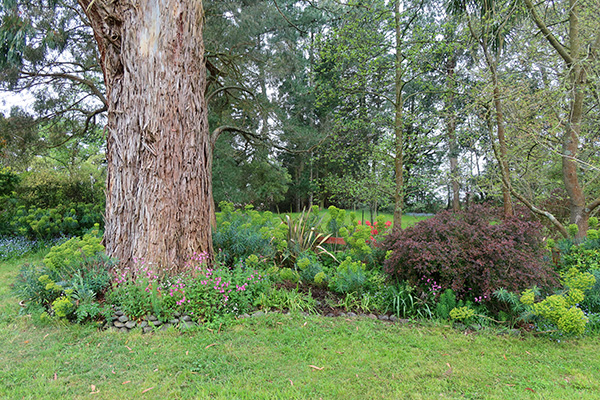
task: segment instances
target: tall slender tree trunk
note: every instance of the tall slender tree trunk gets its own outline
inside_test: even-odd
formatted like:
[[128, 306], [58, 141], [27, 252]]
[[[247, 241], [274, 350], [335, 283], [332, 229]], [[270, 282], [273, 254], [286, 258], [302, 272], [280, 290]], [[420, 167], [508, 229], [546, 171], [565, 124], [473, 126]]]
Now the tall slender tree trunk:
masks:
[[403, 149], [404, 145], [403, 128], [403, 98], [402, 93], [404, 84], [402, 64], [403, 60], [401, 45], [402, 41], [401, 33], [400, 8], [400, 1], [397, 0], [395, 4], [395, 28], [396, 44], [395, 67], [395, 117], [394, 122], [395, 144], [395, 157], [394, 161], [395, 179], [393, 230], [400, 230], [402, 225], [402, 217], [404, 202], [404, 170]]
[[586, 210], [586, 199], [578, 177], [578, 169], [577, 158], [579, 151], [579, 139], [581, 128], [584, 95], [582, 86], [586, 80], [586, 74], [580, 62], [581, 58], [581, 51], [578, 10], [579, 6], [577, 0], [570, 0], [569, 32], [571, 56], [575, 61], [571, 67], [571, 91], [572, 95], [568, 121], [563, 139], [562, 171], [565, 188], [569, 197], [570, 211], [570, 222], [577, 225], [579, 229], [579, 236], [584, 236], [588, 228], [589, 214]]
[[535, 6], [531, 0], [523, 0], [534, 22], [543, 36], [563, 60], [569, 75], [569, 86], [567, 90], [570, 105], [568, 111], [562, 144], [562, 164], [563, 182], [569, 198], [570, 218], [570, 223], [577, 225], [580, 237], [587, 233], [589, 216], [593, 210], [600, 206], [600, 196], [586, 204], [586, 197], [578, 173], [579, 138], [581, 133], [581, 125], [584, 113], [583, 108], [588, 83], [587, 70], [593, 71], [589, 64], [597, 60], [597, 55], [600, 48], [600, 34], [597, 29], [593, 31], [596, 37], [591, 37], [587, 45], [582, 47], [581, 43], [582, 37], [581, 31], [580, 18], [588, 17], [590, 12], [597, 12], [592, 7], [581, 13], [581, 7], [588, 4], [574, 0], [570, 0], [568, 9], [569, 17], [569, 46], [565, 47], [554, 35], [538, 13]]
[[508, 166], [507, 157], [508, 154], [505, 135], [505, 127], [504, 116], [501, 98], [497, 67], [497, 58], [493, 58], [489, 53], [486, 42], [482, 41], [481, 43], [488, 68], [491, 74], [493, 89], [493, 101], [495, 113], [496, 128], [496, 132], [499, 145], [499, 151], [496, 155], [501, 173], [504, 215], [506, 217], [512, 216], [514, 213], [512, 204], [510, 182], [510, 171]]
[[119, 259], [122, 263], [131, 264], [137, 257], [159, 265], [164, 273], [181, 271], [187, 258], [195, 252], [213, 253], [210, 221], [213, 210], [211, 175], [213, 146], [209, 131], [204, 93], [206, 84], [202, 33], [203, 25], [202, 0], [139, 0], [135, 2], [116, 0], [78, 0], [89, 19], [97, 41], [107, 90], [108, 108], [107, 139], [107, 193], [105, 243], [108, 255]]
[[452, 55], [446, 62], [447, 83], [448, 94], [446, 107], [447, 113], [447, 135], [449, 151], [450, 174], [452, 193], [452, 208], [454, 212], [460, 211], [460, 178], [458, 168], [458, 146], [456, 138], [456, 113], [454, 107], [454, 88], [455, 90], [454, 78], [456, 62], [456, 56]]

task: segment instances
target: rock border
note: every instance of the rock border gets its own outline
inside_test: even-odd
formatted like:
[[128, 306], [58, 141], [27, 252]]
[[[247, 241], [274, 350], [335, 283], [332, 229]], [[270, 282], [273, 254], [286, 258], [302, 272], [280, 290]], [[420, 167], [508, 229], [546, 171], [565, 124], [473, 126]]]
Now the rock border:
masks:
[[[142, 334], [146, 334], [151, 333], [157, 330], [164, 331], [172, 327], [182, 330], [186, 330], [200, 325], [192, 320], [192, 316], [175, 313], [173, 318], [167, 321], [162, 321], [154, 315], [150, 314], [140, 320], [132, 319], [118, 309], [114, 314], [111, 322], [104, 325], [104, 329], [117, 332], [127, 333], [136, 329], [141, 329]], [[343, 312], [337, 315], [330, 313], [319, 316], [327, 318], [367, 318], [389, 323], [399, 323], [403, 324], [411, 322], [407, 319], [401, 319], [394, 315], [381, 314], [380, 315], [349, 312], [345, 313]], [[258, 310], [250, 314], [245, 313], [238, 316], [237, 320], [261, 317], [271, 313], [282, 313], [282, 311], [266, 311]], [[299, 313], [304, 316], [311, 316], [306, 312]], [[291, 314], [287, 311], [282, 314]]]

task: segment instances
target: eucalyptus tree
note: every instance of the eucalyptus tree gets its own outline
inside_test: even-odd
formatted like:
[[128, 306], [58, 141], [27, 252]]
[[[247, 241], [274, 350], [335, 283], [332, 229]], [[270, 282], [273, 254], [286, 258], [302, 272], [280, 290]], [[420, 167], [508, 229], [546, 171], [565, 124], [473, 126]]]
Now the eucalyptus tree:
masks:
[[208, 124], [205, 91], [207, 82], [203, 37], [204, 10], [202, 1], [146, 0], [134, 2], [99, 0], [78, 0], [92, 28], [97, 46], [106, 88], [107, 118], [107, 201], [105, 219], [105, 245], [108, 254], [129, 265], [138, 257], [157, 264], [166, 272], [183, 268], [187, 258], [195, 252], [205, 252], [212, 258], [211, 218], [213, 214], [213, 204], [211, 176], [213, 141]]

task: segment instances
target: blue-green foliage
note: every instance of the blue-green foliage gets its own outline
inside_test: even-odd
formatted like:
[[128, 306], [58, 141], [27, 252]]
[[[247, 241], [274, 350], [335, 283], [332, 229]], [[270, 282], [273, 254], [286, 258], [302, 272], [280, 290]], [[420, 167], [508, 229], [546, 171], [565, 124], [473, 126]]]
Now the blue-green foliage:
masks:
[[585, 293], [585, 297], [580, 307], [587, 312], [590, 313], [600, 314], [600, 269], [595, 269], [588, 271], [595, 277], [595, 282], [594, 286]]
[[221, 212], [216, 214], [217, 225], [213, 233], [213, 245], [218, 254], [217, 257], [225, 266], [232, 267], [238, 262], [247, 259], [250, 255], [265, 256], [270, 257], [274, 252], [269, 235], [265, 233], [273, 228], [274, 224], [273, 217], [270, 212], [259, 213], [250, 206], [242, 210], [235, 210], [232, 203], [225, 202], [221, 202], [220, 205]]
[[299, 274], [302, 281], [306, 283], [310, 283], [314, 282], [316, 275], [323, 271], [323, 266], [316, 256], [317, 255], [311, 254], [306, 254], [299, 257], [296, 263], [296, 268]]
[[351, 257], [347, 257], [344, 261], [341, 262], [331, 283], [332, 290], [342, 294], [354, 292], [361, 292], [363, 289], [367, 281], [367, 275], [365, 271], [365, 267], [363, 263], [359, 261], [353, 261]]
[[345, 221], [346, 214], [346, 210], [336, 208], [335, 206], [330, 206], [328, 209], [328, 214], [327, 227], [330, 234], [334, 237], [340, 237], [340, 229], [346, 226]]

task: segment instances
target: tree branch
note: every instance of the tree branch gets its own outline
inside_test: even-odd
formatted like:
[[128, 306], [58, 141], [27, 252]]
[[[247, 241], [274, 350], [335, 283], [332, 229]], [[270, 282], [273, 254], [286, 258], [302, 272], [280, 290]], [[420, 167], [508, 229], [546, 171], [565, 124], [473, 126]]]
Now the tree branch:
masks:
[[216, 95], [221, 92], [231, 90], [236, 90], [243, 91], [249, 94], [254, 97], [255, 95], [253, 92], [245, 88], [238, 86], [226, 86], [217, 89], [211, 93], [206, 97], [206, 103], [210, 103], [211, 99]]
[[574, 63], [573, 59], [567, 50], [550, 31], [535, 9], [535, 7], [531, 0], [524, 0], [525, 4], [527, 8], [530, 12], [535, 23], [538, 27], [544, 36], [552, 46], [559, 54], [567, 64], [569, 67]]
[[593, 201], [586, 207], [586, 212], [591, 213], [598, 207], [600, 206], [600, 196]]
[[[501, 167], [500, 170], [501, 170], [500, 175], [504, 186], [508, 188], [511, 194], [524, 204], [528, 208], [534, 213], [546, 217], [550, 221], [565, 238], [570, 237], [566, 229], [563, 224], [558, 221], [554, 215], [549, 212], [540, 209], [533, 205], [533, 203], [531, 202], [518, 192], [514, 188], [511, 184], [509, 176], [505, 176], [504, 171]], [[493, 152], [496, 158], [500, 162], [501, 158], [497, 143], [496, 143], [494, 138], [495, 137], [490, 137], [492, 144]], [[491, 136], [491, 130], [489, 135]]]
[[274, 3], [277, 9], [277, 10], [280, 14], [286, 21], [287, 23], [293, 27], [298, 31], [303, 34], [308, 34], [308, 32], [299, 28], [298, 26], [289, 20], [281, 10], [278, 5], [276, 0], [273, 0]]
[[59, 78], [66, 79], [82, 84], [86, 85], [100, 100], [107, 108], [108, 102], [104, 95], [96, 86], [92, 81], [71, 74], [65, 73], [36, 73], [23, 71], [22, 73], [27, 76], [32, 77], [38, 77]]
[[247, 142], [258, 141], [265, 143], [269, 142], [270, 145], [275, 148], [291, 154], [300, 154], [312, 152], [316, 148], [322, 144], [330, 136], [327, 135], [321, 139], [318, 143], [305, 150], [295, 150], [289, 149], [283, 146], [278, 145], [274, 143], [267, 138], [255, 133], [238, 127], [225, 125], [217, 128], [211, 133], [211, 137], [212, 145], [214, 146], [219, 136], [224, 132], [231, 132], [241, 134]]

